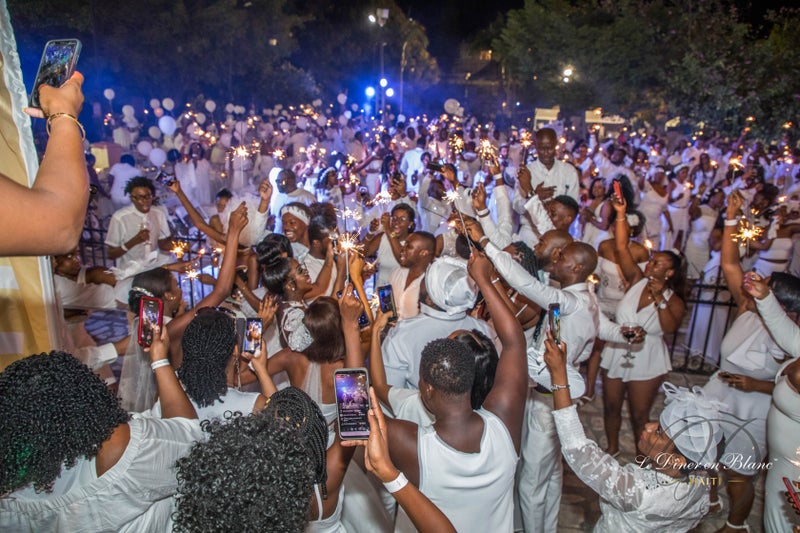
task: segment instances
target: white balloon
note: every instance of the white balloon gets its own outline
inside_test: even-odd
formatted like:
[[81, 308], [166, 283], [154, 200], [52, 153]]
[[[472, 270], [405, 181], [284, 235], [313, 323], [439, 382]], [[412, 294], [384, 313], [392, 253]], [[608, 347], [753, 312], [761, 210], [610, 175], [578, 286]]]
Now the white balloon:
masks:
[[320, 99], [315, 99], [312, 103], [313, 106], [316, 107], [320, 107], [322, 104], [322, 100]]
[[153, 126], [149, 127], [148, 132], [149, 136], [154, 139], [158, 139], [161, 137], [162, 133], [160, 129], [156, 126]]
[[196, 114], [195, 119], [198, 124], [204, 124], [207, 118], [205, 114], [201, 112], [200, 112]]
[[212, 100], [207, 100], [205, 103], [205, 108], [208, 112], [212, 113], [215, 111], [216, 107], [216, 103]]
[[390, 121], [390, 122], [395, 120], [395, 115], [393, 114], [389, 114], [388, 120]]
[[157, 167], [161, 167], [167, 159], [167, 156], [164, 150], [160, 148], [153, 148], [150, 152], [148, 157], [151, 162]]
[[174, 118], [166, 115], [162, 117], [158, 120], [159, 129], [166, 135], [172, 135], [175, 131], [177, 126]]
[[297, 118], [296, 123], [297, 127], [301, 129], [301, 130], [305, 130], [308, 126], [308, 120], [306, 117], [302, 116]]
[[173, 100], [171, 98], [167, 97], [162, 100], [162, 105], [166, 110], [170, 111], [174, 109], [175, 104]]
[[405, 122], [406, 120], [406, 116], [402, 114], [399, 114], [397, 117], [397, 122]]
[[239, 105], [235, 106], [234, 111], [237, 114], [241, 114], [245, 113], [246, 110], [244, 106], [237, 106]]
[[327, 120], [324, 116], [320, 115], [317, 119], [317, 123], [318, 125], [323, 127], [327, 124]]
[[225, 109], [226, 113], [233, 113], [235, 108], [235, 107], [232, 103], [228, 103], [227, 105], [226, 103]]
[[103, 91], [103, 93], [104, 97], [109, 100], [111, 100], [115, 98], [115, 92], [112, 88], [108, 88]]
[[230, 148], [231, 144], [232, 137], [231, 133], [227, 132], [224, 132], [220, 137], [220, 143], [226, 148]]
[[358, 111], [359, 107], [358, 104], [354, 103], [350, 105], [352, 106], [351, 107], [352, 111]]
[[137, 150], [142, 156], [148, 157], [151, 152], [153, 148], [152, 144], [148, 141], [142, 140], [137, 145]]
[[125, 117], [133, 116], [135, 111], [132, 105], [127, 104], [122, 107], [122, 112]]
[[348, 120], [352, 118], [352, 113], [350, 110], [346, 110], [344, 113], [344, 115]]
[[279, 110], [283, 109], [283, 105], [281, 104], [276, 104], [274, 108], [274, 109], [279, 111]]
[[347, 96], [343, 93], [339, 93], [337, 97], [337, 100], [340, 105], [344, 105], [345, 104], [347, 100]]
[[154, 115], [158, 118], [162, 117], [164, 114], [164, 109], [160, 107], [155, 109], [154, 110]]
[[160, 99], [154, 98], [152, 99], [151, 99], [149, 103], [151, 108], [155, 110], [161, 107], [161, 104], [159, 100]]
[[273, 110], [271, 109], [264, 109], [264, 115], [268, 116], [272, 116], [273, 114]]

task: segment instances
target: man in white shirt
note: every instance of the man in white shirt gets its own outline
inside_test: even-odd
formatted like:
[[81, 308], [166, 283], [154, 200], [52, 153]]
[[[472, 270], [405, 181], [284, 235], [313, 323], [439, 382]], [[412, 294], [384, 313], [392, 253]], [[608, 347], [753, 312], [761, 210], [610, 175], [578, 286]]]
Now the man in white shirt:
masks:
[[415, 148], [406, 152], [403, 156], [399, 169], [406, 177], [407, 189], [410, 191], [419, 192], [419, 182], [413, 183], [412, 176], [416, 174], [418, 178], [422, 176], [424, 169], [424, 164], [422, 161], [422, 156], [425, 152], [425, 139], [422, 137], [418, 137]]
[[275, 225], [275, 233], [283, 233], [283, 225], [280, 216], [281, 211], [284, 205], [294, 202], [298, 202], [308, 206], [316, 202], [316, 197], [312, 194], [304, 189], [297, 187], [297, 177], [293, 171], [289, 169], [283, 169], [277, 174], [276, 181], [278, 191], [280, 194], [272, 205], [273, 215], [277, 215]]
[[390, 282], [397, 312], [398, 321], [419, 315], [419, 299], [420, 285], [427, 269], [435, 258], [436, 239], [431, 233], [420, 231], [413, 233], [408, 237], [400, 255], [400, 266], [393, 271], [390, 276]]
[[537, 160], [527, 165], [531, 175], [531, 184], [536, 194], [540, 197], [542, 201], [546, 201], [555, 196], [564, 195], [570, 196], [577, 201], [579, 197], [579, 176], [577, 170], [572, 165], [556, 159], [557, 137], [554, 130], [550, 128], [542, 128], [536, 132], [536, 140]]

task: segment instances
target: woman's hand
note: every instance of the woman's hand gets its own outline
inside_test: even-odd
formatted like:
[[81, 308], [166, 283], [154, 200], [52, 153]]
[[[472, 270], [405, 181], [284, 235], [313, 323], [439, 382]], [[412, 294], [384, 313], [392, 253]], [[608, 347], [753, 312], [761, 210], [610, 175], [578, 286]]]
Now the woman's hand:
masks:
[[247, 207], [244, 201], [243, 202], [230, 214], [229, 225], [229, 234], [236, 235], [248, 224]]
[[736, 218], [743, 204], [743, 200], [741, 196], [738, 191], [734, 191], [729, 195], [728, 199], [726, 211], [726, 217], [728, 220], [732, 220]]
[[383, 230], [387, 235], [391, 233], [391, 218], [389, 213], [382, 213], [380, 221]]
[[743, 287], [746, 292], [755, 298], [761, 300], [765, 298], [769, 294], [770, 290], [768, 285], [760, 275], [754, 272], [749, 272], [744, 275]]
[[163, 360], [168, 358], [169, 342], [169, 336], [166, 327], [161, 328], [157, 325], [153, 325], [153, 340], [150, 347], [143, 350], [148, 353], [149, 351], [151, 364], [157, 361]]
[[41, 108], [24, 107], [23, 111], [30, 116], [34, 118], [46, 118], [55, 113], [67, 113], [75, 117], [79, 116], [84, 101], [84, 97], [81, 88], [84, 81], [83, 75], [79, 72], [75, 71], [72, 75], [61, 87], [57, 88], [44, 84], [39, 87], [39, 101]]
[[[264, 329], [273, 322], [278, 309], [278, 305], [276, 297], [270, 293], [266, 293], [262, 300], [259, 308], [258, 317], [262, 319], [262, 325]], [[262, 341], [261, 345], [264, 346], [265, 343]]]
[[399, 476], [399, 471], [392, 462], [389, 454], [387, 430], [383, 413], [374, 390], [371, 386], [370, 393], [371, 407], [368, 413], [368, 420], [370, 428], [370, 434], [368, 440], [348, 441], [343, 441], [342, 445], [346, 447], [359, 446], [365, 446], [365, 464], [368, 470], [376, 475], [382, 482], [386, 483], [394, 480]]
[[[545, 346], [544, 361], [551, 375], [553, 382], [558, 381], [563, 382], [566, 378], [566, 361], [567, 347], [564, 341], [556, 343], [550, 330], [546, 332]], [[564, 380], [557, 379], [563, 377]]]
[[379, 307], [376, 312], [373, 327], [373, 334], [377, 333], [378, 334], [383, 330], [393, 316], [392, 312], [383, 312]]
[[739, 374], [723, 373], [721, 372], [717, 375], [732, 388], [746, 392], [757, 391], [755, 380], [751, 377]]
[[167, 188], [174, 193], [177, 194], [181, 191], [181, 187], [180, 182], [178, 179], [174, 179], [170, 181], [166, 184]]
[[485, 210], [487, 208], [486, 203], [486, 193], [484, 185], [480, 183], [473, 188], [472, 195], [472, 205], [474, 209], [478, 212]]
[[266, 351], [266, 342], [262, 339], [259, 349], [249, 357], [249, 362], [252, 366], [254, 373], [258, 376], [268, 375], [268, 359]]
[[354, 323], [357, 324], [363, 310], [363, 305], [360, 299], [353, 294], [354, 290], [353, 285], [349, 283], [345, 285], [345, 286], [339, 299], [339, 307], [342, 318], [342, 322]]
[[369, 234], [373, 235], [378, 231], [380, 227], [381, 221], [379, 218], [373, 218], [375, 219], [371, 220], [369, 225], [368, 232]]
[[617, 218], [621, 217], [625, 217], [627, 207], [626, 200], [617, 196], [616, 194], [612, 194], [609, 198], [612, 206], [617, 214]]
[[491, 283], [492, 276], [494, 273], [494, 266], [491, 261], [487, 258], [485, 254], [481, 252], [473, 251], [468, 262], [468, 266], [467, 269], [469, 274], [476, 282], [483, 281]]

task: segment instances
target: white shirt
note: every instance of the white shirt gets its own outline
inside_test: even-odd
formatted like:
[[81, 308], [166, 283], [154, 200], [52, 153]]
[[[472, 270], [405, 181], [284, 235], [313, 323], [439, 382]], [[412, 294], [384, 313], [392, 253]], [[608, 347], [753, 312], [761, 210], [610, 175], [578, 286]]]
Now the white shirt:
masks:
[[[131, 248], [123, 255], [116, 260], [118, 269], [123, 269], [135, 261], [142, 263], [158, 262], [157, 256], [161, 256], [161, 261], [165, 262], [169, 260], [169, 256], [158, 252], [158, 240], [166, 238], [171, 235], [168, 223], [166, 210], [160, 206], [152, 206], [148, 213], [143, 213], [137, 210], [135, 206], [131, 205], [115, 212], [112, 216], [106, 237], [105, 244], [111, 247], [120, 247], [139, 233], [144, 223], [150, 228], [150, 239], [148, 243], [141, 243]], [[153, 251], [157, 253], [155, 261], [152, 255]]]
[[420, 303], [420, 315], [400, 321], [392, 328], [384, 340], [382, 347], [382, 351], [388, 384], [397, 387], [418, 389], [419, 365], [422, 350], [430, 341], [446, 337], [455, 331], [477, 329], [491, 339], [495, 336], [489, 325], [484, 321], [472, 317], [463, 312], [450, 315]]
[[531, 185], [534, 190], [541, 182], [547, 187], [555, 187], [553, 197], [561, 195], [567, 195], [578, 201], [579, 189], [579, 182], [578, 173], [574, 166], [556, 159], [553, 164], [552, 168], [548, 170], [540, 160], [537, 160], [527, 166], [531, 174]]
[[420, 180], [424, 170], [421, 157], [424, 152], [422, 148], [417, 147], [408, 151], [404, 155], [399, 167], [399, 170], [406, 176], [407, 190], [417, 192], [419, 191], [419, 180], [416, 185], [412, 183], [412, 175], [416, 172]]
[[80, 268], [76, 281], [60, 275], [54, 275], [54, 286], [63, 308], [70, 309], [115, 309], [116, 305], [114, 289], [111, 285], [99, 283], [86, 283], [86, 266]]
[[135, 177], [142, 175], [142, 171], [137, 168], [126, 163], [117, 163], [109, 169], [109, 174], [115, 178], [109, 193], [116, 208], [126, 205], [131, 205], [131, 200], [125, 195], [124, 190], [129, 180]]
[[413, 317], [419, 314], [419, 291], [421, 282], [424, 277], [424, 273], [416, 278], [406, 287], [409, 273], [409, 269], [404, 267], [398, 267], [392, 271], [389, 278], [389, 282], [391, 286], [397, 312], [398, 321]]

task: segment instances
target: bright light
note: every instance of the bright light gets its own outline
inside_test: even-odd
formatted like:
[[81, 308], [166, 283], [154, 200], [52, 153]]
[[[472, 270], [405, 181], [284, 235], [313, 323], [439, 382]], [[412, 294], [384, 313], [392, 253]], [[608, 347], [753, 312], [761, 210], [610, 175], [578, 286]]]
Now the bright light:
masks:
[[366, 88], [365, 93], [368, 98], [371, 98], [375, 96], [375, 89], [371, 86]]
[[569, 77], [572, 76], [573, 72], [573, 69], [568, 67], [564, 69], [563, 74], [565, 77]]
[[381, 78], [379, 82], [380, 86], [384, 88], [387, 87], [388, 83], [388, 80], [385, 78]]
[[565, 83], [569, 83], [570, 82], [570, 78], [568, 77], [564, 77], [562, 81]]
[[390, 98], [394, 96], [394, 89], [392, 88], [387, 88], [385, 92], [386, 96]]
[[368, 18], [371, 23], [375, 23], [376, 22], [376, 18], [374, 14], [370, 14], [368, 17]]

